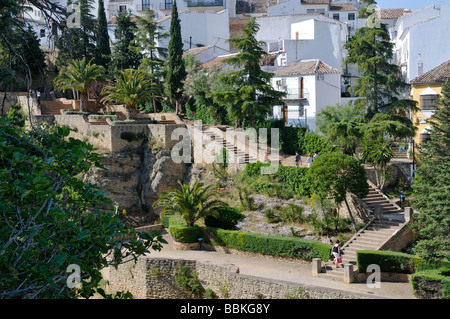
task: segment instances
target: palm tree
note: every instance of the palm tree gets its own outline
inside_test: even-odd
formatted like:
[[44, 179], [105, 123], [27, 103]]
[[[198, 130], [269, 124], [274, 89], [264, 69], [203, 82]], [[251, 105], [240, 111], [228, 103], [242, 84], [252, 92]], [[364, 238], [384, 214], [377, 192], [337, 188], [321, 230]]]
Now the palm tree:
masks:
[[174, 190], [163, 192], [159, 198], [154, 204], [153, 207], [163, 207], [161, 213], [161, 217], [168, 213], [171, 214], [179, 214], [186, 223], [188, 227], [194, 226], [195, 222], [201, 218], [211, 215], [216, 215], [219, 213], [214, 209], [217, 207], [227, 206], [227, 204], [216, 198], [217, 194], [209, 188], [212, 186], [203, 187], [203, 183], [197, 181], [191, 186], [183, 182], [178, 181], [181, 187], [181, 190]]
[[[385, 182], [388, 178], [389, 172], [388, 164], [389, 164], [392, 158], [394, 158], [394, 154], [390, 146], [390, 141], [385, 139], [383, 136], [379, 136], [377, 139], [373, 139], [365, 138], [362, 143], [362, 147], [361, 156], [362, 160], [367, 164], [373, 165], [375, 171], [377, 183], [377, 187], [382, 190], [384, 187]], [[381, 172], [380, 177], [375, 167], [379, 167]]]
[[159, 97], [161, 93], [156, 83], [152, 82], [148, 75], [142, 71], [133, 69], [124, 69], [119, 72], [114, 81], [105, 87], [102, 93], [106, 96], [100, 101], [105, 102], [115, 102], [125, 104], [127, 111], [127, 119], [131, 119], [137, 111], [137, 106], [145, 102]]
[[88, 92], [93, 82], [105, 80], [105, 69], [101, 66], [92, 63], [91, 59], [88, 63], [84, 57], [83, 59], [70, 61], [68, 66], [61, 69], [54, 82], [56, 90], [65, 90], [69, 89], [76, 90], [80, 93], [80, 111], [82, 112], [88, 106]]

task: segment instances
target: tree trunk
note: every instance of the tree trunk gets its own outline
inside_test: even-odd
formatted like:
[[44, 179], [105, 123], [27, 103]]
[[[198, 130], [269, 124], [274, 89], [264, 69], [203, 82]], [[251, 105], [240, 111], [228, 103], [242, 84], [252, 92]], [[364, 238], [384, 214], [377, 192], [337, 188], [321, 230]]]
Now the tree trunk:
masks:
[[348, 203], [347, 199], [345, 198], [344, 200], [348, 211], [349, 213], [350, 218], [352, 223], [353, 229], [356, 234], [357, 231], [356, 224], [353, 216]]
[[81, 92], [80, 97], [80, 112], [84, 112], [87, 109], [88, 105], [88, 93], [86, 92]]

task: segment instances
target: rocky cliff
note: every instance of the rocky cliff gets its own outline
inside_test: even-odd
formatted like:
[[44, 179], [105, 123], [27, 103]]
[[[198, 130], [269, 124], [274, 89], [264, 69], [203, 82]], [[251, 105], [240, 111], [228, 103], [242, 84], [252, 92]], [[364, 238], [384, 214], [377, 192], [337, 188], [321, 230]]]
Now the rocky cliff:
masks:
[[152, 206], [159, 196], [161, 192], [179, 187], [178, 180], [183, 180], [186, 169], [186, 164], [177, 164], [172, 161], [169, 150], [153, 150], [144, 144], [136, 150], [112, 154], [104, 155], [103, 165], [107, 169], [91, 168], [84, 181], [97, 185], [108, 192], [106, 196], [111, 199], [112, 203], [109, 207], [105, 207], [105, 209], [114, 209], [114, 203], [118, 203], [120, 212], [127, 211], [122, 217], [133, 227], [137, 227], [152, 224], [159, 219], [159, 209], [155, 210]]

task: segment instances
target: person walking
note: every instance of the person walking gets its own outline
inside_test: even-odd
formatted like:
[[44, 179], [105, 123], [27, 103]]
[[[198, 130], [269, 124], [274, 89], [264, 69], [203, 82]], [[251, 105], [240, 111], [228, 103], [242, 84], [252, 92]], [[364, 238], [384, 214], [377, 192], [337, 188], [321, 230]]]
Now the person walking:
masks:
[[298, 151], [296, 151], [295, 159], [295, 163], [296, 167], [299, 167], [300, 162], [301, 158], [301, 157]]
[[330, 255], [333, 255], [334, 257], [334, 262], [337, 269], [340, 262], [341, 263], [342, 263], [340, 245], [340, 241], [338, 240], [337, 239], [334, 245], [331, 250]]
[[313, 161], [318, 157], [318, 153], [319, 152], [315, 151], [313, 157]]
[[311, 152], [310, 154], [309, 152], [308, 157], [307, 163], [308, 167], [310, 167], [313, 161], [313, 158]]
[[38, 89], [36, 92], [37, 100], [37, 104], [40, 105], [40, 96], [41, 98], [40, 92]]

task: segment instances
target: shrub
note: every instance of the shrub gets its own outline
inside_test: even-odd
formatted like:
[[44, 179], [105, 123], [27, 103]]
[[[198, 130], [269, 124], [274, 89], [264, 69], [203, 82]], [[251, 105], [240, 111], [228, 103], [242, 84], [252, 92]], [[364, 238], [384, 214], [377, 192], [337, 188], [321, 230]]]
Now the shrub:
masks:
[[173, 237], [176, 241], [183, 243], [193, 243], [198, 242], [198, 238], [202, 238], [203, 236], [203, 228], [198, 226], [189, 227], [185, 226], [170, 226], [169, 228], [169, 232]]
[[320, 258], [325, 261], [329, 259], [331, 245], [307, 239], [278, 236], [265, 235], [254, 233], [229, 230], [225, 230], [217, 228], [207, 228], [208, 237], [213, 245], [225, 246], [234, 249], [254, 252], [269, 255], [292, 257], [297, 257], [306, 260], [312, 260], [312, 258]]
[[380, 271], [382, 272], [405, 273], [409, 274], [413, 273], [421, 266], [422, 260], [418, 257], [410, 254], [388, 251], [379, 251], [365, 250], [357, 251], [357, 259], [358, 271], [365, 272], [368, 266], [372, 264], [376, 264], [380, 266]]
[[422, 271], [416, 273], [411, 276], [411, 280], [413, 288], [413, 292], [416, 297], [424, 299], [450, 299], [450, 267], [447, 266], [442, 268]]
[[210, 215], [205, 218], [205, 225], [211, 227], [215, 227], [225, 229], [234, 229], [237, 223], [245, 217], [238, 209], [231, 207], [219, 207], [215, 209], [219, 213], [218, 217]]

